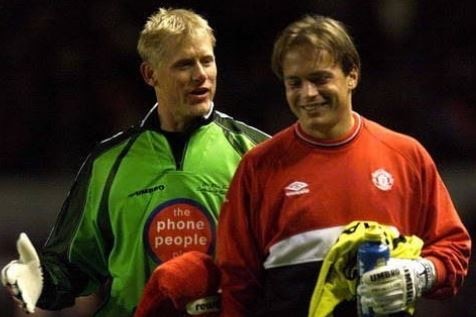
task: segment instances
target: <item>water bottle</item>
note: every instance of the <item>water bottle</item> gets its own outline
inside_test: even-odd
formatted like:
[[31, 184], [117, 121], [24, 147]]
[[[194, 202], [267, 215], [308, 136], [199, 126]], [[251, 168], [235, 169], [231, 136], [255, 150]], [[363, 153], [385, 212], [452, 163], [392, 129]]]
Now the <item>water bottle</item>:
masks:
[[[357, 257], [358, 273], [360, 277], [366, 272], [371, 270], [379, 266], [387, 265], [386, 264], [390, 256], [390, 252], [389, 248], [387, 244], [381, 242], [381, 235], [374, 231], [372, 231], [365, 235], [367, 241], [362, 243], [359, 247], [357, 253]], [[361, 317], [371, 317], [375, 316], [371, 308], [361, 304], [359, 297], [357, 300], [358, 310], [358, 315]]]

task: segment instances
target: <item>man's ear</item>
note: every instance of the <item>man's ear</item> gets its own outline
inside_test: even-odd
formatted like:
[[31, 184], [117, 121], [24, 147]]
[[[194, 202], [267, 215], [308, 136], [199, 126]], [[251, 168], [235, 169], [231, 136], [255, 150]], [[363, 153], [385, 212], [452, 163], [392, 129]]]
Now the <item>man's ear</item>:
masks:
[[357, 69], [355, 68], [353, 68], [350, 72], [347, 77], [348, 77], [347, 81], [349, 89], [353, 90], [354, 89], [356, 88], [359, 81], [359, 73]]
[[140, 71], [143, 78], [145, 82], [149, 85], [153, 87], [157, 86], [156, 85], [157, 80], [156, 79], [156, 75], [154, 70], [150, 64], [151, 63], [146, 62], [142, 62], [140, 66]]

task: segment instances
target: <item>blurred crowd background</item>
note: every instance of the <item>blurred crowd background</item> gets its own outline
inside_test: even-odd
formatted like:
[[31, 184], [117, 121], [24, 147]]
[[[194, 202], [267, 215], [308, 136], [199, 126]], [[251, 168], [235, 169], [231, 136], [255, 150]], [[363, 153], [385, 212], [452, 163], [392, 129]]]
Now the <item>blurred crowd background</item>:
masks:
[[[210, 1], [74, 0], [0, 0], [0, 267], [16, 256], [15, 241], [19, 232], [26, 231], [37, 246], [43, 244], [77, 170], [94, 144], [139, 121], [155, 101], [154, 92], [142, 82], [139, 69], [140, 60], [136, 51], [138, 35], [147, 17], [159, 7], [181, 7], [193, 9], [208, 19], [217, 36], [216, 56], [219, 71], [218, 88], [215, 103], [218, 109], [272, 134], [292, 123], [294, 119], [287, 107], [282, 85], [270, 70], [270, 55], [275, 37], [287, 24], [307, 13], [330, 15], [345, 23], [353, 36], [362, 59], [362, 77], [353, 102], [355, 110], [364, 116], [419, 139], [433, 156], [450, 191], [463, 220], [473, 236], [476, 231], [476, 129], [474, 123], [476, 119], [476, 32], [475, 6], [472, 0], [447, 1], [443, 0], [320, 0], [278, 1], [274, 0]], [[473, 265], [460, 296], [441, 302], [423, 300], [420, 316], [476, 316], [476, 273]], [[76, 307], [59, 312], [38, 311], [38, 316], [88, 317], [98, 301], [95, 297], [82, 298]], [[0, 291], [0, 317], [23, 316], [2, 287]]]

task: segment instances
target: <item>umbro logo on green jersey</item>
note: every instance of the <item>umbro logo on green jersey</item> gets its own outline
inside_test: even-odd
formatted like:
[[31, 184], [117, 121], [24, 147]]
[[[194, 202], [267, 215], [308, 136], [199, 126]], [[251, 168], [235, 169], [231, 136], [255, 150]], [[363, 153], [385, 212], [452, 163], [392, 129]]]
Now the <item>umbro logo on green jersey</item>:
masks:
[[295, 181], [287, 186], [285, 189], [285, 195], [288, 196], [299, 195], [309, 193], [310, 191], [308, 187], [309, 186], [307, 183], [299, 181]]
[[139, 196], [146, 194], [149, 194], [159, 190], [160, 191], [166, 190], [165, 189], [165, 185], [161, 184], [150, 188], [142, 189], [133, 193], [129, 194], [128, 197]]

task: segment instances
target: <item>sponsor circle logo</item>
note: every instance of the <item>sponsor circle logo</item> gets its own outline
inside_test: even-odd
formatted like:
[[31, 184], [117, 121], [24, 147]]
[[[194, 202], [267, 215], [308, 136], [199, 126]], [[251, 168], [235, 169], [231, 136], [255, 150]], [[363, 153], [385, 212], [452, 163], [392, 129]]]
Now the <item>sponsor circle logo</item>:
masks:
[[193, 200], [183, 199], [178, 199], [159, 205], [149, 217], [144, 230], [144, 238], [146, 246], [150, 255], [154, 258], [156, 262], [161, 263], [189, 251], [200, 251], [206, 253], [210, 253], [213, 251], [215, 238], [215, 230], [213, 221], [209, 218], [209, 214], [205, 208]]

